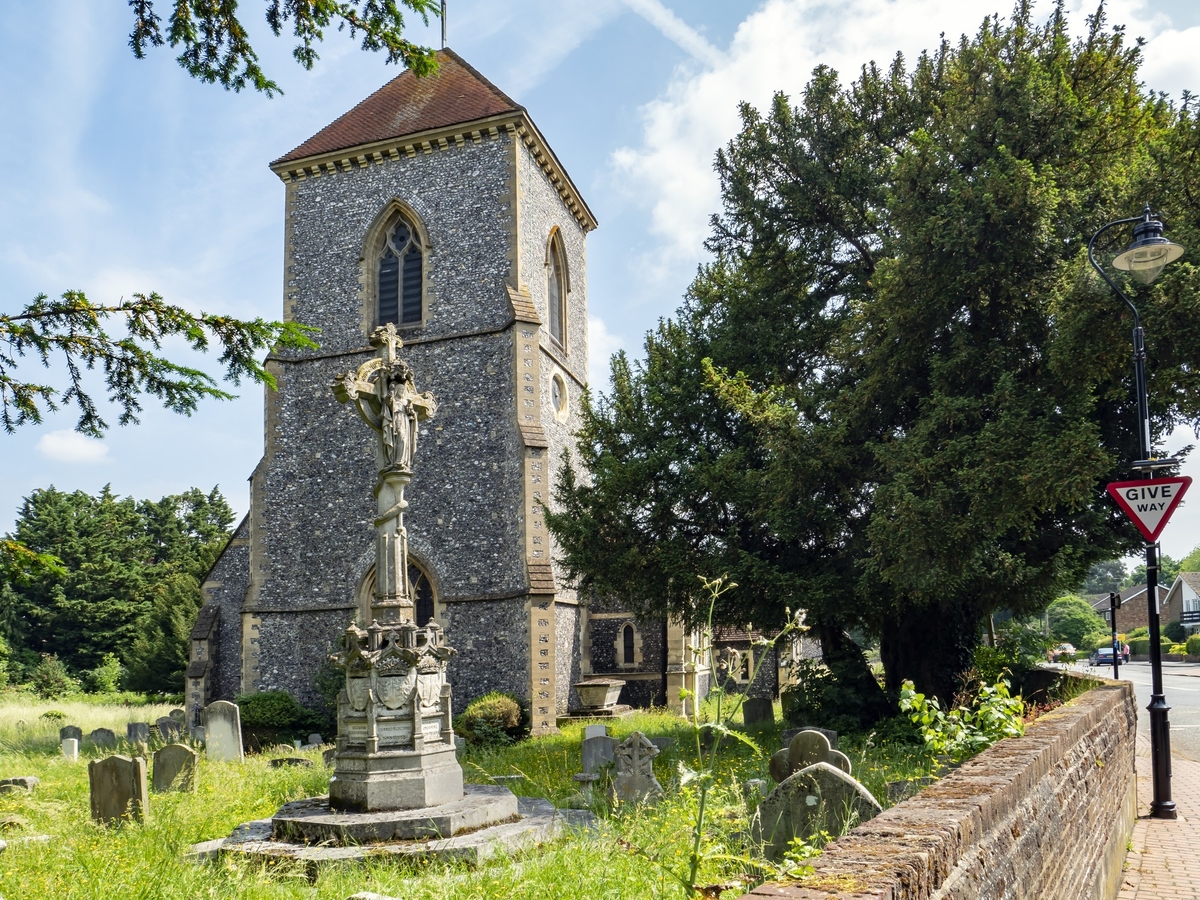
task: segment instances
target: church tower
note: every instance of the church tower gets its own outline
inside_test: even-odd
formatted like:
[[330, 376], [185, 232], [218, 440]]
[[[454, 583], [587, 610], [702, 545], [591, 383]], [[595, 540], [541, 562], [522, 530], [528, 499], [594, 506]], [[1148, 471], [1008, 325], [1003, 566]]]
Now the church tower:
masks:
[[423, 426], [406, 515], [418, 625], [436, 617], [460, 654], [449, 667], [457, 708], [488, 690], [505, 690], [530, 699], [535, 732], [551, 728], [568, 706], [570, 686], [580, 675], [584, 623], [577, 596], [557, 579], [540, 507], [550, 496], [561, 454], [577, 426], [587, 369], [586, 235], [597, 225], [584, 200], [525, 110], [448, 49], [438, 52], [438, 74], [421, 79], [407, 71], [270, 166], [285, 184], [284, 319], [318, 327], [319, 351], [273, 354], [267, 364], [279, 388], [266, 394], [264, 455], [251, 477], [251, 511], [209, 576], [188, 673], [188, 706], [264, 690], [286, 690], [305, 702], [315, 699], [314, 676], [359, 605], [369, 604], [374, 584], [374, 452], [369, 435], [332, 396], [332, 379], [372, 355], [367, 336], [380, 324], [395, 323], [418, 382], [438, 400], [438, 417]]

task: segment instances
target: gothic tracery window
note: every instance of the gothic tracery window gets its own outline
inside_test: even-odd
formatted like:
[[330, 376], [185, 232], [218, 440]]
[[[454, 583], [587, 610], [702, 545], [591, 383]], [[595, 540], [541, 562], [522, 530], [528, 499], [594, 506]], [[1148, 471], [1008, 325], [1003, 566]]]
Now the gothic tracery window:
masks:
[[410, 587], [414, 601], [414, 615], [415, 623], [420, 627], [427, 625], [434, 617], [434, 599], [432, 587], [428, 578], [418, 566], [410, 562], [408, 568], [408, 575]]
[[393, 323], [399, 325], [419, 324], [422, 320], [422, 281], [423, 275], [421, 242], [417, 229], [401, 215], [397, 214], [385, 230], [385, 236], [378, 255], [377, 291], [378, 295], [378, 324]]
[[547, 295], [549, 311], [549, 329], [551, 337], [560, 346], [565, 347], [565, 323], [566, 315], [567, 281], [565, 263], [563, 256], [561, 238], [556, 230], [550, 238], [547, 257]]

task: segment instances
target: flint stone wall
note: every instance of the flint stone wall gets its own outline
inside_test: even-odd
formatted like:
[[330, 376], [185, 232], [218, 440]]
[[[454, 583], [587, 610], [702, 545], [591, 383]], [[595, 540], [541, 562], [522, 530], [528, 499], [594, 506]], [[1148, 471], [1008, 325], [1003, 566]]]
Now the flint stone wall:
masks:
[[1024, 737], [1003, 740], [909, 800], [900, 803], [831, 844], [813, 862], [814, 873], [798, 883], [762, 885], [745, 897], [815, 900], [836, 896], [840, 900], [1077, 900], [1112, 900], [1119, 889], [1126, 848], [1136, 817], [1135, 739], [1136, 705], [1132, 684], [1107, 681], [1069, 705], [1046, 714], [1028, 727]]
[[208, 672], [210, 699], [230, 699], [241, 693], [241, 659], [240, 650], [242, 627], [242, 604], [249, 584], [250, 554], [249, 542], [250, 534], [249, 517], [244, 517], [206, 578], [202, 588], [204, 603], [216, 603], [221, 610], [217, 625], [216, 646], [209, 648], [212, 658]]

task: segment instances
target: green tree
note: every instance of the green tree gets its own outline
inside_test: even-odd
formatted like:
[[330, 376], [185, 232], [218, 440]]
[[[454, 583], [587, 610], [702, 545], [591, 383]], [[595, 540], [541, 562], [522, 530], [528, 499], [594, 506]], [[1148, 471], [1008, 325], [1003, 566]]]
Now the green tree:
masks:
[[1200, 546], [1197, 546], [1179, 562], [1178, 572], [1200, 572]]
[[1068, 642], [1075, 646], [1078, 651], [1085, 653], [1090, 651], [1099, 641], [1104, 639], [1109, 630], [1104, 620], [1085, 599], [1073, 595], [1058, 598], [1048, 606], [1047, 612], [1051, 634], [1055, 640]]
[[217, 489], [207, 493], [194, 489], [153, 502], [116, 497], [107, 486], [97, 497], [81, 491], [67, 493], [51, 488], [34, 491], [22, 504], [13, 538], [36, 553], [51, 555], [60, 562], [56, 568], [20, 582], [8, 581], [0, 585], [0, 623], [17, 653], [53, 654], [76, 673], [99, 668], [108, 654], [115, 654], [128, 669], [130, 683], [143, 690], [177, 690], [181, 687], [191, 621], [200, 603], [199, 580], [227, 539], [234, 515]]
[[[128, 42], [136, 58], [143, 59], [148, 48], [168, 45], [181, 51], [176, 61], [193, 77], [237, 91], [249, 86], [270, 96], [282, 91], [262, 70], [235, 2], [196, 3], [191, 0], [163, 0], [161, 5], [170, 7], [165, 28], [152, 0], [130, 0], [135, 22]], [[324, 39], [324, 30], [335, 24], [339, 31], [348, 29], [352, 38], [362, 33], [362, 50], [386, 51], [388, 63], [402, 63], [422, 75], [437, 71], [432, 49], [414, 44], [403, 37], [404, 21], [402, 6], [414, 12], [428, 25], [430, 13], [439, 14], [438, 0], [266, 0], [265, 16], [272, 33], [279, 37], [288, 26], [298, 41], [292, 56], [308, 71], [318, 58], [314, 45]]]
[[1124, 563], [1118, 558], [1097, 563], [1090, 568], [1081, 589], [1083, 594], [1095, 594], [1118, 591], [1123, 588], [1127, 573]]
[[[1127, 313], [1086, 266], [1085, 241], [1100, 225], [1152, 201], [1171, 210], [1172, 234], [1187, 246], [1200, 239], [1200, 206], [1189, 199], [1200, 174], [1200, 129], [1189, 105], [1175, 108], [1139, 83], [1140, 50], [1095, 14], [1084, 37], [1072, 41], [1060, 9], [1038, 27], [1022, 2], [1008, 23], [988, 18], [975, 36], [883, 70], [870, 64], [848, 88], [827, 68], [817, 68], [798, 105], [779, 94], [766, 114], [743, 106], [741, 131], [717, 158], [724, 204], [708, 244], [715, 258], [696, 278], [677, 316], [646, 337], [646, 361], [613, 360], [613, 394], [585, 405], [575, 461], [591, 475], [564, 470], [548, 521], [573, 576], [640, 609], [695, 618], [695, 573], [727, 572], [743, 589], [716, 612], [720, 622], [782, 623], [786, 608], [806, 608], [828, 656], [870, 696], [861, 654], [843, 635], [856, 627], [878, 638], [889, 689], [911, 679], [921, 692], [950, 698], [992, 611], [1037, 614], [1053, 598], [1079, 585], [1092, 565], [1138, 547], [1139, 539], [1103, 491], [1137, 452]], [[1151, 407], [1155, 433], [1200, 417], [1193, 339], [1200, 338], [1200, 275], [1186, 263], [1138, 294], [1151, 342]]]
[[[1180, 571], [1186, 571], [1182, 567], [1184, 561], [1176, 561], [1165, 553], [1161, 553], [1159, 559], [1158, 585], [1169, 588]], [[1143, 562], [1133, 569], [1122, 584], [1122, 589], [1137, 586], [1144, 586], [1147, 582], [1147, 565]]]

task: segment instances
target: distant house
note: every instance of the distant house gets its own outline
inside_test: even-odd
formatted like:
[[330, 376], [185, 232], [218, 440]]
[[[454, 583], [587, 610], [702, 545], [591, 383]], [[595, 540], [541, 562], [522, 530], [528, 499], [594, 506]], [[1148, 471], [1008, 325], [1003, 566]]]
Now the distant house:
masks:
[[1185, 572], [1177, 576], [1168, 593], [1168, 603], [1176, 613], [1176, 620], [1180, 621], [1188, 628], [1189, 632], [1193, 632], [1200, 628], [1200, 573], [1194, 572]]
[[[1121, 633], [1125, 633], [1135, 628], [1148, 626], [1148, 609], [1146, 601], [1146, 584], [1131, 587], [1119, 592], [1123, 603], [1117, 613], [1117, 630]], [[1179, 621], [1181, 608], [1178, 598], [1172, 606], [1171, 592], [1175, 589], [1158, 584], [1160, 624], [1164, 626], [1171, 621]], [[1106, 624], [1110, 624], [1110, 602], [1108, 593], [1091, 595], [1086, 598], [1095, 610], [1104, 620]]]

